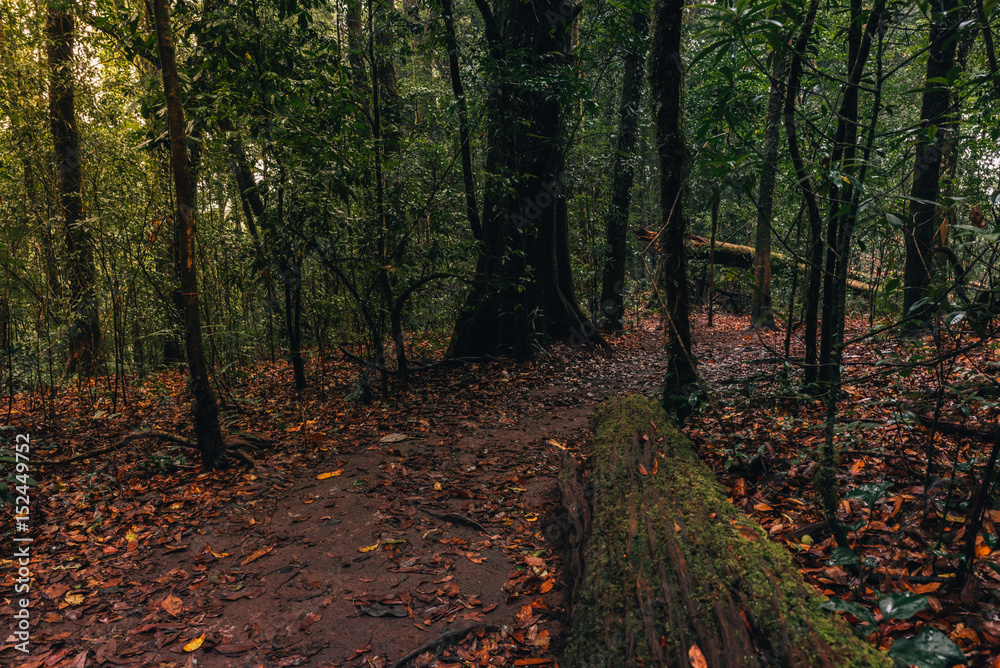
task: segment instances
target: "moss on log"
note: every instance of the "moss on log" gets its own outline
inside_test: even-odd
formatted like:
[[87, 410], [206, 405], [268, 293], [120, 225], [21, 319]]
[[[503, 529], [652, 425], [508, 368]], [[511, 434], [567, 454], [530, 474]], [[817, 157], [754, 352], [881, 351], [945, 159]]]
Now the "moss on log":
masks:
[[692, 450], [690, 441], [671, 424], [662, 409], [641, 396], [612, 399], [599, 406], [593, 419], [592, 486], [594, 505], [590, 534], [586, 541], [584, 571], [576, 595], [571, 638], [561, 664], [567, 667], [686, 666], [707, 664], [710, 668], [774, 665], [805, 668], [891, 666], [891, 660], [853, 633], [844, 621], [818, 609], [819, 597], [806, 586], [786, 550], [769, 539], [761, 527], [735, 509], [727, 500], [725, 492]]

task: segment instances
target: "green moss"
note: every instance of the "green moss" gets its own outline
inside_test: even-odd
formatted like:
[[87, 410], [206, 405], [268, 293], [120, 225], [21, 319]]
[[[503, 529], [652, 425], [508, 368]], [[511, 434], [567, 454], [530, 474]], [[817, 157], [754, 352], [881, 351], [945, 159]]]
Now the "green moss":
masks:
[[[667, 419], [661, 408], [638, 396], [606, 401], [595, 414], [592, 458], [595, 501], [593, 528], [587, 542], [586, 569], [575, 607], [573, 636], [562, 661], [568, 667], [615, 666], [646, 665], [685, 659], [690, 645], [700, 641], [706, 653], [723, 651], [709, 644], [725, 636], [738, 638], [728, 649], [728, 665], [760, 665], [760, 653], [771, 651], [774, 664], [803, 666], [822, 665], [821, 656], [835, 666], [891, 666], [886, 657], [859, 638], [841, 620], [817, 609], [817, 597], [807, 589], [786, 550], [771, 541], [761, 527], [729, 505], [724, 491], [707, 468], [700, 463], [689, 442]], [[638, 468], [647, 446], [651, 452], [643, 475]], [[743, 631], [742, 624], [741, 611], [752, 628], [750, 634]], [[636, 432], [650, 436], [634, 447]]]

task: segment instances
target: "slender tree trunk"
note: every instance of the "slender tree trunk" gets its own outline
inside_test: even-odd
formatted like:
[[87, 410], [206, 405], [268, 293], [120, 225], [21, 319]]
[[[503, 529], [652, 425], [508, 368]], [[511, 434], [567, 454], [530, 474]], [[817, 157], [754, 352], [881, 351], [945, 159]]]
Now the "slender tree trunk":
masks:
[[100, 316], [96, 287], [96, 273], [93, 255], [93, 242], [83, 214], [81, 164], [82, 158], [76, 121], [73, 78], [74, 18], [69, 12], [70, 4], [64, 0], [49, 0], [46, 25], [48, 39], [49, 97], [49, 122], [55, 150], [57, 187], [59, 199], [59, 211], [64, 224], [72, 302], [73, 318], [69, 331], [69, 357], [67, 372], [93, 376], [97, 373], [101, 346]]
[[601, 305], [602, 327], [609, 330], [622, 330], [623, 323], [629, 215], [636, 157], [635, 152], [646, 56], [648, 48], [649, 6], [646, 0], [636, 0], [632, 14], [632, 37], [626, 47], [621, 98], [618, 115], [618, 130], [613, 148], [614, 156], [612, 172], [611, 199], [607, 216], [606, 249], [602, 280]]
[[816, 382], [818, 375], [818, 328], [820, 293], [822, 278], [822, 258], [824, 243], [822, 236], [822, 220], [817, 197], [800, 151], [795, 120], [795, 106], [799, 91], [804, 59], [818, 10], [818, 0], [811, 1], [793, 50], [784, 110], [784, 120], [790, 155], [795, 170], [797, 181], [806, 203], [809, 225], [808, 278], [805, 298], [804, 331], [805, 354], [804, 385], [809, 386]]
[[774, 202], [773, 198], [777, 173], [782, 110], [784, 95], [783, 89], [786, 66], [785, 54], [776, 52], [772, 56], [771, 86], [768, 101], [768, 109], [765, 123], [762, 173], [759, 187], [755, 241], [755, 287], [751, 302], [751, 325], [757, 328], [776, 329], [772, 308], [771, 279], [771, 236]]
[[348, 62], [350, 67], [352, 83], [357, 91], [357, 99], [361, 102], [363, 112], [368, 112], [370, 94], [367, 88], [369, 84], [365, 62], [365, 55], [367, 50], [363, 33], [364, 23], [362, 12], [362, 0], [346, 0], [346, 19], [348, 43]]
[[903, 304], [903, 316], [919, 313], [919, 320], [926, 320], [932, 311], [931, 304], [917, 305], [928, 293], [934, 274], [933, 254], [938, 230], [942, 220], [938, 203], [943, 149], [947, 141], [948, 116], [951, 112], [951, 96], [948, 86], [939, 80], [947, 76], [955, 63], [956, 41], [954, 34], [958, 24], [957, 0], [939, 0], [932, 3], [933, 14], [931, 19], [926, 79], [920, 115], [922, 127], [917, 136], [908, 223], [905, 230], [905, 254]]
[[218, 409], [215, 396], [210, 383], [208, 368], [203, 349], [199, 308], [198, 285], [195, 262], [195, 190], [189, 172], [186, 131], [168, 6], [168, 0], [153, 0], [154, 19], [166, 102], [177, 205], [176, 220], [180, 251], [179, 274], [184, 302], [185, 342], [190, 375], [190, 388], [192, 393], [195, 431], [204, 467], [211, 468], [222, 462], [225, 448], [218, 420]]
[[715, 260], [715, 253], [719, 218], [719, 214], [721, 203], [721, 189], [720, 185], [717, 181], [713, 189], [713, 196], [711, 208], [711, 223], [709, 247], [709, 260], [707, 269], [708, 273], [707, 304], [707, 325], [712, 328], [714, 324]]
[[459, 122], [459, 137], [467, 215], [474, 237], [480, 241], [484, 240], [481, 220], [476, 199], [471, 152], [471, 128], [466, 95], [461, 78], [457, 40], [455, 31], [452, 0], [442, 0], [442, 12], [445, 28], [445, 40], [449, 58], [449, 69], [453, 92], [456, 99]]
[[688, 159], [682, 131], [682, 100], [683, 78], [681, 48], [683, 0], [655, 0], [653, 7], [650, 65], [652, 111], [655, 124], [660, 170], [660, 205], [663, 224], [661, 235], [661, 289], [666, 309], [665, 336], [668, 368], [664, 382], [663, 401], [665, 409], [674, 412], [682, 422], [688, 410], [688, 398], [697, 385], [697, 375], [691, 343], [686, 255], [684, 247], [686, 228], [683, 191]]

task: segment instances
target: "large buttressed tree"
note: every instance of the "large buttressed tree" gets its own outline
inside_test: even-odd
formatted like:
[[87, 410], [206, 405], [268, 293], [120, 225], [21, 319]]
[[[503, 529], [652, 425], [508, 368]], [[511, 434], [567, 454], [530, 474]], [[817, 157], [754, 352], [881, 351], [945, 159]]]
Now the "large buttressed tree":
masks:
[[47, 10], [46, 23], [49, 77], [49, 119], [55, 154], [55, 173], [59, 202], [58, 210], [64, 225], [71, 293], [73, 317], [69, 331], [69, 371], [92, 375], [97, 372], [101, 343], [101, 333], [92, 240], [83, 211], [80, 139], [76, 120], [73, 72], [75, 24], [71, 3], [66, 0], [50, 0]]
[[491, 86], [486, 102], [487, 142], [482, 224], [474, 285], [457, 320], [448, 355], [455, 357], [489, 354], [512, 354], [523, 359], [532, 356], [535, 346], [554, 340], [584, 341], [597, 337], [596, 330], [576, 303], [569, 263], [566, 196], [564, 112], [570, 99], [573, 75], [570, 48], [570, 31], [580, 8], [558, 0], [498, 0], [491, 6], [484, 0], [476, 0], [484, 21], [489, 53], [487, 65]]

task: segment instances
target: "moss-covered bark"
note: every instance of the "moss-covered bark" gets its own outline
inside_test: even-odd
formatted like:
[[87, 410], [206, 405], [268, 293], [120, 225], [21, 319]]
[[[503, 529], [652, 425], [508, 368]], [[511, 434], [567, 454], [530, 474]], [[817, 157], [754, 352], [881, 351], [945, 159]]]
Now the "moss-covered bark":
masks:
[[640, 396], [606, 401], [595, 414], [592, 461], [594, 502], [592, 525], [585, 552], [585, 571], [575, 600], [572, 638], [561, 663], [567, 667], [692, 666], [689, 653], [696, 644], [710, 668], [773, 665], [803, 667], [890, 666], [892, 661], [854, 634], [843, 621], [817, 609], [818, 597], [806, 587], [786, 550], [770, 541], [762, 529], [728, 503], [724, 490], [693, 452], [690, 442], [668, 420], [662, 409]]

